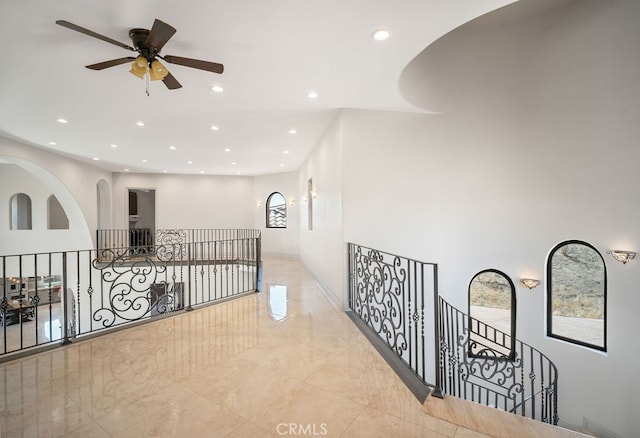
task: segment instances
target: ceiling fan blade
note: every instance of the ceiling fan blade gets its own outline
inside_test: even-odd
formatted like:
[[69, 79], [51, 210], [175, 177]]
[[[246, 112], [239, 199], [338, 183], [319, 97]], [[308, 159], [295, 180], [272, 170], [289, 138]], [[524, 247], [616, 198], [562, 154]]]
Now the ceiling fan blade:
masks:
[[57, 20], [56, 24], [67, 28], [84, 34], [101, 40], [115, 45], [128, 50], [136, 51], [133, 47], [92, 31], [64, 20]]
[[156, 18], [150, 31], [146, 41], [146, 47], [154, 47], [159, 52], [166, 43], [175, 33], [177, 30], [168, 24], [161, 21]]
[[189, 58], [167, 55], [162, 57], [166, 62], [173, 64], [185, 66], [221, 74], [224, 70], [224, 66], [222, 64], [206, 61]]
[[111, 67], [119, 65], [130, 62], [137, 58], [131, 57], [123, 57], [125, 58], [120, 58], [102, 62], [90, 65], [85, 66], [86, 68], [94, 70], [102, 70]]
[[172, 73], [169, 73], [162, 79], [167, 88], [171, 90], [180, 88], [183, 86], [175, 79], [176, 78], [170, 74]]

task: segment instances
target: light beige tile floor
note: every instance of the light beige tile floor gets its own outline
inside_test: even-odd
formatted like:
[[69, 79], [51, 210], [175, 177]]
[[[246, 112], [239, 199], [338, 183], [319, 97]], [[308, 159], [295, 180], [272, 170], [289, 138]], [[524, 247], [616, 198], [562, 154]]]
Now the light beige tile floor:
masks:
[[[301, 262], [290, 259], [266, 258], [264, 265], [263, 292], [85, 341], [0, 365], [0, 437], [276, 437], [281, 436], [374, 437], [479, 437], [484, 435], [429, 414], [425, 410], [344, 313], [329, 303]], [[287, 296], [284, 302], [282, 290], [269, 294], [270, 285], [287, 286]], [[521, 436], [528, 435], [524, 426]]]

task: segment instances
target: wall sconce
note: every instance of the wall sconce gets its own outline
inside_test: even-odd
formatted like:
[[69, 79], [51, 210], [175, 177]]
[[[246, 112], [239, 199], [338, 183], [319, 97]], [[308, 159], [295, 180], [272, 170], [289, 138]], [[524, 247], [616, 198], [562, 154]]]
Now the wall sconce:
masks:
[[262, 203], [259, 199], [257, 202], [257, 208], [261, 208], [262, 207]]
[[614, 259], [624, 264], [634, 259], [636, 255], [636, 252], [620, 250], [611, 250], [606, 253], [611, 254]]
[[289, 206], [293, 207], [295, 204], [295, 200], [292, 198], [290, 198], [289, 202]]
[[540, 284], [540, 280], [536, 279], [528, 278], [523, 278], [519, 280], [521, 284], [529, 289], [531, 289], [535, 288]]

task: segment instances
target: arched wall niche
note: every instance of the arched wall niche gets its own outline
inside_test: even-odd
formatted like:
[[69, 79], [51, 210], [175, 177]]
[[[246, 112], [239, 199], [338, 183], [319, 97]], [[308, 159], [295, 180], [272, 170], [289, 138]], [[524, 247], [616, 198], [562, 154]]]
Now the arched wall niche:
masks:
[[32, 230], [32, 202], [30, 196], [24, 193], [16, 193], [9, 199], [10, 221], [10, 230]]
[[52, 230], [69, 230], [69, 222], [68, 218], [64, 209], [59, 202], [56, 196], [52, 194], [47, 200], [47, 229]]
[[[0, 230], [0, 237], [3, 243], [2, 248], [3, 255], [84, 249], [89, 249], [93, 247], [93, 238], [82, 209], [71, 192], [61, 180], [51, 172], [38, 164], [22, 158], [10, 156], [0, 155], [0, 162], [7, 165], [14, 165], [27, 175], [27, 179], [32, 178], [35, 186], [41, 187], [36, 194], [28, 193], [32, 200], [33, 226], [28, 239], [18, 235], [10, 233], [8, 228]], [[48, 200], [53, 194], [68, 217], [69, 229], [62, 234], [48, 233], [47, 208]], [[28, 186], [28, 182], [14, 181], [15, 185], [14, 191], [23, 192], [22, 187]]]

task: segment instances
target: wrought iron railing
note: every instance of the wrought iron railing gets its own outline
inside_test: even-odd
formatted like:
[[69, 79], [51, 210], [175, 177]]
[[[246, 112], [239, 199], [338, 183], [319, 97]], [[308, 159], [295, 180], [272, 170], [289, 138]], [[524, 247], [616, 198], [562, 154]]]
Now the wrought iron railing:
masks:
[[131, 247], [7, 256], [0, 256], [0, 356], [47, 344], [70, 342], [72, 338], [182, 310], [190, 310], [195, 306], [226, 299], [258, 290], [260, 270], [260, 232], [254, 237], [238, 238], [226, 240], [155, 244], [147, 252], [130, 251]]
[[[350, 243], [348, 247], [349, 259], [349, 311], [356, 314], [373, 334], [384, 341], [386, 345], [424, 384], [433, 388], [432, 394], [440, 396], [445, 394], [480, 403], [534, 419], [557, 425], [557, 371], [555, 365], [543, 354], [533, 347], [518, 340], [513, 340], [510, 335], [473, 318], [450, 305], [438, 295], [437, 265], [417, 261]], [[432, 320], [436, 328], [430, 331]]]
[[386, 344], [425, 385], [437, 388], [439, 375], [436, 371], [437, 360], [435, 354], [439, 345], [433, 340], [437, 335], [434, 316], [436, 312], [437, 294], [437, 265], [421, 262], [350, 243], [348, 247], [350, 288], [349, 293], [349, 307], [371, 330], [383, 340]]
[[125, 249], [132, 254], [152, 253], [155, 246], [201, 242], [230, 241], [241, 239], [260, 238], [260, 230], [254, 229], [156, 229], [144, 228], [114, 229], [100, 229], [96, 231], [96, 247], [99, 253], [103, 250], [116, 248]]
[[266, 213], [268, 213], [267, 222], [268, 227], [273, 228], [282, 228], [286, 227], [287, 216], [286, 211], [286, 205], [280, 205], [276, 206], [270, 206]]
[[480, 322], [447, 303], [444, 299], [440, 298], [439, 312], [440, 368], [442, 387], [444, 393], [497, 408], [544, 422], [556, 425], [558, 421], [557, 402], [557, 368], [543, 353], [531, 346], [516, 339], [514, 353], [512, 358], [494, 349], [497, 339], [504, 339], [504, 348], [510, 348], [511, 341], [510, 336], [492, 327], [489, 338], [484, 336], [485, 330], [470, 330], [470, 326], [475, 328], [484, 326]]

